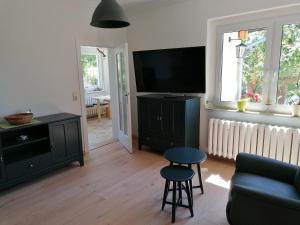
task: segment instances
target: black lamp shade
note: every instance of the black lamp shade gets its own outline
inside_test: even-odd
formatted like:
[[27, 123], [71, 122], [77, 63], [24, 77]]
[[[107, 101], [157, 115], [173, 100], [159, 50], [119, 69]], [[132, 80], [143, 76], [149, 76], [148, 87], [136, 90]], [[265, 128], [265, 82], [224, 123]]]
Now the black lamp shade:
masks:
[[126, 27], [130, 25], [122, 7], [118, 4], [116, 0], [102, 0], [95, 10], [90, 25], [101, 28], [119, 28]]

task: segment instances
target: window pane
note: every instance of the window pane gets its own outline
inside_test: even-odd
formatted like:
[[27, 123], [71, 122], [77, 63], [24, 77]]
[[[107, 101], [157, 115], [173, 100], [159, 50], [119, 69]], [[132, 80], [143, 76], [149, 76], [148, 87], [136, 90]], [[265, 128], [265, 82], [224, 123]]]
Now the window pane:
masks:
[[86, 90], [91, 91], [99, 91], [103, 90], [103, 79], [100, 75], [102, 71], [99, 64], [98, 56], [96, 55], [81, 55], [81, 65], [83, 73], [84, 87]]
[[[247, 35], [241, 40], [242, 35], [238, 32], [224, 33], [223, 40], [222, 72], [222, 82], [221, 101], [235, 101], [241, 98], [248, 98], [252, 102], [261, 102], [265, 59], [266, 55], [266, 29], [257, 29], [245, 31]], [[243, 51], [243, 47], [237, 48], [243, 43], [245, 52], [241, 55]]]
[[232, 32], [230, 33], [224, 33], [223, 38], [223, 45], [222, 66], [222, 84], [221, 101], [233, 101], [237, 100], [238, 86], [238, 80], [239, 80], [237, 72], [237, 65], [236, 50], [235, 46], [240, 43], [237, 41], [229, 41], [229, 39], [237, 39], [238, 37], [238, 32]]
[[300, 63], [300, 24], [291, 24], [282, 26], [282, 37], [281, 50], [280, 65], [278, 81], [277, 96], [277, 104], [291, 104], [295, 102], [299, 99], [299, 85]]

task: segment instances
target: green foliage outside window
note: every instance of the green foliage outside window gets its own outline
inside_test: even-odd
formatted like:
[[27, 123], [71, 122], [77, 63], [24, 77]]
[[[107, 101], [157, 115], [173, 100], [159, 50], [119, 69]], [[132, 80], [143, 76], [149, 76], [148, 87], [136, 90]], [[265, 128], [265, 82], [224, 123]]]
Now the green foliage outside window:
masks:
[[281, 51], [280, 66], [278, 83], [277, 100], [279, 104], [291, 104], [299, 100], [300, 93], [299, 86], [300, 64], [300, 24], [291, 24], [283, 26]]
[[249, 40], [244, 43], [248, 46], [253, 46], [247, 48], [244, 58], [243, 63], [242, 97], [247, 97], [253, 102], [260, 102], [261, 98], [263, 85], [264, 67], [266, 52], [266, 43], [265, 39], [266, 31], [264, 30], [256, 30], [254, 31], [249, 31]]
[[85, 88], [94, 87], [95, 87], [95, 90], [99, 91], [104, 87], [99, 87], [99, 71], [97, 55], [81, 55], [81, 66], [83, 74], [84, 86]]
[[[283, 25], [282, 38], [281, 53], [277, 92], [277, 104], [291, 104], [299, 99], [300, 93], [299, 85], [300, 69], [300, 24]], [[246, 50], [243, 62], [243, 74], [242, 95], [246, 96], [251, 95], [255, 96], [255, 95], [259, 96], [258, 101], [254, 98], [250, 98], [251, 101], [259, 103], [262, 92], [263, 84], [264, 66], [266, 51], [266, 41], [259, 41], [265, 38], [266, 32], [263, 30], [249, 31], [251, 42], [250, 44], [248, 40], [244, 42], [247, 45], [257, 42], [255, 46], [251, 47]]]

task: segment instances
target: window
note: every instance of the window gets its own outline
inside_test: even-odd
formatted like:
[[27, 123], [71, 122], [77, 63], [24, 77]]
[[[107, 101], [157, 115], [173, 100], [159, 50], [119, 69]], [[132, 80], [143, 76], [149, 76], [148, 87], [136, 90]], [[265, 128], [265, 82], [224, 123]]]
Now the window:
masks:
[[84, 87], [87, 91], [100, 91], [104, 90], [103, 66], [103, 64], [102, 60], [100, 56], [95, 54], [82, 54], [81, 57], [81, 65], [83, 73]]
[[[221, 101], [234, 101], [240, 98], [248, 98], [252, 102], [260, 102], [261, 100], [263, 85], [263, 80], [265, 63], [266, 53], [266, 30], [262, 28], [263, 29], [248, 30], [244, 30], [248, 37], [243, 40], [239, 39], [239, 32], [231, 32], [223, 34], [223, 47], [222, 70], [222, 86]], [[238, 45], [243, 45], [245, 49], [241, 50], [237, 49]], [[243, 57], [239, 57], [239, 52], [236, 51], [243, 51]]]
[[236, 24], [219, 27], [217, 41], [218, 39], [217, 51], [219, 51], [219, 60], [216, 80], [221, 80], [220, 84], [216, 84], [216, 96], [217, 104], [225, 106], [232, 106], [238, 99], [247, 98], [250, 102], [249, 106], [256, 109], [265, 107], [267, 106], [270, 110], [273, 106], [273, 111], [286, 111], [288, 105], [298, 102], [300, 95], [300, 18], [291, 18], [275, 18], [271, 20], [245, 24]]
[[282, 26], [282, 32], [281, 51], [279, 73], [278, 79], [277, 98], [277, 104], [291, 104], [298, 101], [299, 95], [299, 90], [300, 68], [300, 24], [290, 24]]

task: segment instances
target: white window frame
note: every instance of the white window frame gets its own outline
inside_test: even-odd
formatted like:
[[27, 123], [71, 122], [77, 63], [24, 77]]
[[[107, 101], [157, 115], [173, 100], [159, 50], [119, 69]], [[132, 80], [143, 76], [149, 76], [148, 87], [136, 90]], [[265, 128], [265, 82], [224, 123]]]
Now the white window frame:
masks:
[[264, 70], [263, 90], [262, 97], [263, 101], [260, 103], [256, 103], [248, 102], [247, 109], [251, 111], [267, 111], [281, 113], [290, 113], [290, 106], [288, 105], [277, 104], [276, 98], [277, 96], [277, 83], [278, 79], [281, 53], [282, 25], [300, 23], [300, 15], [290, 15], [288, 16], [270, 18], [258, 21], [247, 22], [223, 25], [217, 27], [216, 34], [216, 69], [214, 106], [216, 107], [236, 109], [236, 102], [221, 102], [222, 82], [222, 77], [223, 37], [224, 33], [235, 32], [241, 30], [247, 30], [263, 28], [266, 29], [266, 54]]

